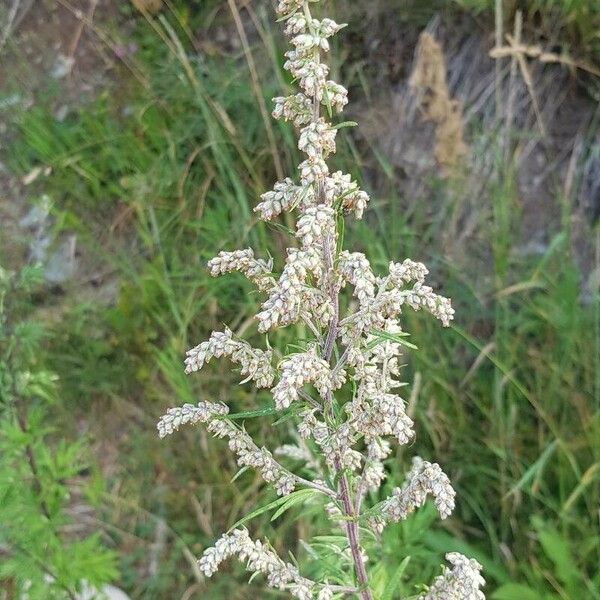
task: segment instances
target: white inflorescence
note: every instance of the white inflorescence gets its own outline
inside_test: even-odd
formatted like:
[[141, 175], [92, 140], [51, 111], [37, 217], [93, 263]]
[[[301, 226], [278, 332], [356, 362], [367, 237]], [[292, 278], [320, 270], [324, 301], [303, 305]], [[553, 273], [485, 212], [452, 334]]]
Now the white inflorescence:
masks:
[[335, 237], [335, 212], [331, 207], [321, 204], [316, 206], [308, 208], [298, 221], [296, 235], [301, 241], [303, 249], [308, 249], [313, 248], [317, 245], [322, 245], [325, 239], [329, 237]]
[[159, 433], [159, 437], [163, 438], [173, 433], [178, 430], [180, 426], [187, 424], [194, 424], [200, 422], [205, 423], [217, 416], [227, 415], [229, 411], [226, 405], [218, 403], [201, 402], [196, 405], [190, 404], [186, 404], [181, 407], [171, 408], [167, 412], [158, 422], [157, 427]]
[[213, 357], [219, 358], [225, 356], [229, 357], [241, 366], [241, 373], [249, 379], [254, 380], [257, 386], [261, 388], [270, 387], [275, 377], [275, 371], [272, 366], [272, 350], [265, 351], [253, 348], [246, 342], [234, 340], [232, 332], [227, 328], [222, 332], [213, 332], [209, 339], [188, 351], [185, 363], [185, 372], [189, 374], [199, 370]]
[[[256, 317], [259, 322], [259, 331], [264, 332], [274, 327], [287, 325], [297, 321], [301, 317], [303, 309], [311, 309], [318, 321], [328, 320], [330, 309], [322, 293], [308, 285], [308, 277], [311, 275], [320, 280], [323, 268], [322, 259], [318, 252], [313, 248], [306, 250], [291, 248], [288, 252], [287, 260], [280, 279], [271, 289], [269, 297], [263, 304], [261, 310]], [[316, 306], [314, 302], [315, 293], [318, 300]]]
[[396, 522], [404, 519], [417, 508], [423, 506], [428, 495], [432, 495], [436, 507], [442, 519], [447, 518], [453, 511], [455, 504], [455, 493], [448, 478], [437, 463], [429, 463], [416, 456], [413, 460], [413, 466], [407, 475], [406, 481], [403, 487], [394, 489], [392, 496], [384, 502], [383, 514], [390, 521]]
[[243, 273], [248, 279], [256, 284], [261, 289], [265, 289], [273, 281], [270, 275], [272, 268], [272, 261], [268, 262], [254, 258], [254, 253], [252, 249], [245, 249], [231, 252], [221, 251], [219, 255], [209, 261], [208, 266], [212, 276], [216, 276], [235, 271]]
[[297, 126], [301, 126], [311, 121], [313, 113], [313, 109], [311, 100], [303, 94], [300, 93], [285, 97], [277, 97], [273, 98], [274, 108], [272, 114], [274, 118], [292, 122]]
[[362, 477], [366, 490], [377, 491], [386, 477], [385, 468], [383, 462], [389, 455], [392, 450], [390, 443], [385, 440], [379, 439], [374, 439], [368, 445], [368, 450], [366, 462]]
[[198, 562], [199, 569], [206, 577], [210, 577], [217, 572], [221, 563], [235, 555], [244, 564], [248, 571], [265, 575], [269, 586], [276, 589], [289, 591], [293, 597], [303, 600], [313, 600], [313, 594], [319, 587], [316, 583], [301, 576], [297, 568], [293, 564], [285, 562], [265, 544], [259, 541], [252, 540], [246, 529], [238, 529], [223, 535], [214, 546], [206, 550]]
[[312, 122], [301, 130], [298, 143], [298, 148], [309, 156], [309, 159], [315, 159], [321, 156], [326, 156], [337, 151], [335, 141], [337, 130], [333, 128], [322, 118], [316, 122]]
[[344, 281], [351, 283], [354, 287], [354, 294], [358, 299], [361, 306], [366, 306], [374, 298], [375, 294], [376, 279], [371, 269], [370, 263], [364, 254], [356, 252], [352, 253], [344, 251], [340, 254], [339, 263], [339, 268], [340, 274]]
[[[407, 411], [406, 401], [398, 394], [404, 345], [401, 319], [405, 310], [424, 310], [448, 326], [455, 315], [449, 300], [435, 293], [427, 280], [428, 270], [423, 264], [408, 259], [390, 263], [386, 273], [375, 274], [365, 254], [340, 249], [343, 234], [339, 224], [345, 214], [361, 219], [370, 199], [349, 174], [331, 170], [325, 160], [336, 151], [336, 138], [341, 126], [331, 123], [331, 116], [342, 111], [348, 102], [348, 90], [329, 78], [330, 68], [322, 60], [330, 48], [330, 40], [343, 26], [328, 18], [313, 19], [310, 8], [320, 0], [277, 0], [277, 9], [291, 43], [284, 65], [300, 88], [293, 94], [273, 98], [273, 117], [289, 122], [298, 130], [298, 147], [304, 156], [295, 178], [287, 177], [262, 194], [254, 210], [262, 220], [271, 221], [292, 210], [295, 246], [287, 249], [284, 263], [277, 272], [271, 260], [256, 259], [252, 249], [222, 251], [207, 264], [213, 276], [239, 271], [264, 294], [256, 319], [259, 334], [298, 323], [302, 325], [301, 339], [288, 340], [293, 351], [282, 355], [270, 349], [260, 350], [236, 338], [228, 327], [187, 352], [185, 373], [198, 371], [213, 358], [227, 357], [240, 366], [242, 375], [260, 388], [270, 388], [275, 411], [288, 411], [284, 418], [296, 423], [296, 445], [284, 444], [273, 453], [256, 445], [243, 426], [238, 425], [224, 404], [202, 403], [170, 409], [157, 423], [161, 438], [185, 424], [204, 423], [213, 435], [226, 440], [240, 467], [252, 467], [284, 497], [300, 486], [327, 495], [329, 516], [347, 533], [348, 547], [340, 549], [340, 557], [350, 555], [359, 581], [362, 548], [351, 534], [363, 514], [361, 506], [369, 491], [377, 493], [386, 477], [385, 461], [392, 453], [391, 441], [408, 445], [415, 437], [414, 424]], [[265, 574], [269, 585], [302, 600], [330, 600], [349, 594], [371, 599], [365, 576], [360, 589], [316, 583], [301, 577], [296, 567], [281, 560], [266, 544], [252, 540], [244, 528], [224, 535], [199, 561], [201, 572], [210, 577], [227, 557], [236, 556], [253, 572]], [[415, 458], [402, 488], [398, 488], [369, 514], [366, 524], [378, 534], [388, 522], [403, 520], [431, 497], [443, 519], [453, 511], [455, 493], [439, 465]], [[479, 564], [452, 553], [447, 557], [451, 564], [419, 600], [481, 600]], [[300, 461], [313, 480], [304, 479], [279, 464], [277, 456]], [[345, 303], [338, 296], [347, 287], [354, 298]]]
[[314, 190], [301, 186], [295, 184], [291, 178], [286, 178], [284, 181], [276, 183], [273, 190], [265, 193], [261, 196], [262, 202], [257, 205], [254, 210], [259, 213], [263, 220], [270, 220], [284, 211], [288, 211], [298, 206], [306, 206], [311, 205], [314, 198]]
[[259, 471], [266, 482], [272, 483], [278, 494], [283, 496], [292, 492], [296, 485], [296, 477], [280, 465], [266, 449], [257, 447], [250, 436], [244, 430], [239, 428], [231, 421], [223, 419], [209, 421], [208, 429], [215, 437], [229, 439], [229, 449], [236, 454], [238, 465], [242, 467], [252, 467]]
[[446, 554], [446, 559], [452, 566], [451, 568], [445, 567], [442, 575], [436, 578], [428, 592], [419, 596], [419, 600], [485, 600], [485, 596], [480, 589], [486, 583], [480, 573], [482, 567], [476, 560], [468, 558], [459, 553], [454, 552]]
[[279, 381], [272, 391], [276, 407], [279, 411], [286, 408], [299, 398], [300, 392], [306, 384], [313, 384], [323, 396], [331, 386], [329, 364], [317, 355], [315, 347], [313, 347], [306, 352], [292, 355], [281, 364], [281, 376]]
[[321, 590], [317, 596], [317, 600], [332, 600], [334, 596], [334, 593], [332, 589], [329, 585], [325, 585]]

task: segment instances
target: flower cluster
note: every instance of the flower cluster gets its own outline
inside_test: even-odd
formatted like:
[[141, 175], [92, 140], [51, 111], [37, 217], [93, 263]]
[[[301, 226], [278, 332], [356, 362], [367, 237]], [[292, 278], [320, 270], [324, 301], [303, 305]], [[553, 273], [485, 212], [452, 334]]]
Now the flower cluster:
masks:
[[404, 519], [417, 508], [424, 504], [428, 495], [432, 496], [441, 518], [446, 519], [452, 512], [455, 505], [455, 493], [448, 478], [437, 463], [432, 464], [416, 456], [413, 460], [413, 466], [407, 475], [406, 481], [403, 487], [394, 489], [392, 496], [384, 502], [383, 515], [387, 520], [396, 522]]
[[297, 321], [302, 316], [313, 317], [317, 322], [327, 324], [332, 308], [320, 289], [309, 286], [307, 279], [311, 274], [318, 282], [322, 277], [323, 267], [322, 258], [314, 248], [303, 250], [289, 248], [287, 260], [281, 276], [278, 281], [271, 289], [268, 299], [263, 303], [261, 310], [256, 317], [259, 322], [259, 331], [264, 332], [274, 327], [288, 325]]
[[158, 422], [157, 427], [160, 439], [177, 431], [182, 425], [189, 424], [194, 424], [200, 422], [205, 423], [218, 416], [224, 416], [230, 411], [226, 405], [206, 402], [201, 402], [196, 405], [186, 404], [181, 407], [171, 408], [167, 412]]
[[256, 284], [261, 289], [265, 289], [273, 281], [270, 275], [272, 268], [272, 262], [268, 262], [254, 258], [254, 253], [252, 249], [246, 249], [230, 252], [221, 251], [218, 256], [210, 260], [208, 264], [209, 269], [212, 276], [216, 276], [235, 271], [243, 273], [248, 279]]
[[188, 374], [199, 370], [213, 357], [219, 358], [226, 355], [241, 366], [241, 375], [247, 376], [247, 380], [254, 380], [258, 388], [266, 388], [271, 386], [275, 376], [275, 371], [272, 366], [272, 351], [252, 348], [247, 342], [234, 340], [231, 330], [227, 328], [222, 332], [213, 332], [208, 340], [189, 350], [185, 362], [185, 372]]
[[[273, 116], [291, 123], [298, 131], [298, 148], [304, 155], [296, 178], [287, 177], [262, 195], [254, 210], [262, 220], [271, 221], [288, 211], [294, 214], [285, 223], [294, 227], [294, 246], [289, 248], [279, 271], [272, 262], [256, 258], [251, 249], [220, 252], [208, 265], [212, 276], [241, 271], [264, 294], [256, 319], [258, 334], [299, 323], [303, 331], [289, 346], [293, 351], [261, 350], [235, 337], [227, 327], [189, 351], [185, 363], [186, 374], [197, 371], [213, 358], [227, 357], [240, 366], [244, 382], [253, 381], [259, 388], [269, 388], [273, 400], [268, 412], [279, 411], [287, 424], [294, 424], [296, 445], [285, 444], [273, 452], [258, 446], [223, 404], [202, 403], [170, 409], [157, 424], [161, 438], [185, 424], [204, 423], [212, 435], [226, 440], [240, 467], [253, 467], [282, 496], [297, 492], [284, 502], [292, 504], [304, 501], [306, 488], [327, 498], [326, 512], [345, 535], [346, 545], [338, 548], [341, 571], [349, 565], [353, 570], [344, 586], [313, 582], [301, 576], [297, 567], [280, 559], [266, 544], [252, 540], [245, 529], [227, 533], [202, 555], [199, 569], [210, 578], [224, 560], [235, 555], [254, 573], [265, 574], [268, 585], [302, 600], [332, 600], [348, 593], [364, 600], [373, 600], [368, 579], [366, 550], [361, 544], [359, 523], [365, 523], [378, 533], [389, 523], [405, 519], [431, 497], [442, 519], [449, 516], [455, 505], [455, 491], [439, 465], [416, 458], [403, 486], [364, 513], [361, 506], [379, 492], [386, 477], [385, 462], [392, 453], [392, 442], [405, 445], [415, 440], [415, 427], [406, 402], [399, 394], [403, 353], [407, 345], [401, 319], [405, 310], [424, 310], [448, 326], [455, 315], [449, 300], [431, 289], [426, 266], [411, 260], [390, 263], [385, 274], [375, 274], [365, 254], [342, 250], [340, 220], [349, 213], [360, 220], [369, 204], [369, 197], [349, 174], [330, 170], [326, 161], [335, 151], [339, 128], [330, 121], [348, 102], [348, 90], [328, 78], [330, 69], [323, 60], [330, 47], [330, 39], [343, 27], [329, 18], [315, 19], [310, 10], [320, 0], [277, 0], [277, 9], [291, 43], [284, 66], [301, 88], [293, 94], [274, 98]], [[450, 553], [448, 567], [419, 600], [481, 600], [479, 564]], [[306, 479], [281, 465], [277, 459], [285, 456], [295, 468], [304, 468], [311, 478]], [[346, 302], [340, 297], [347, 289], [352, 297]]]
[[246, 565], [248, 571], [265, 575], [269, 586], [281, 590], [288, 590], [292, 596], [301, 600], [314, 600], [313, 590], [318, 587], [316, 583], [305, 578], [300, 575], [297, 567], [284, 561], [264, 543], [252, 540], [246, 529], [237, 529], [232, 532], [221, 537], [214, 546], [205, 550], [198, 563], [201, 572], [207, 577], [211, 577], [218, 569], [221, 563], [231, 557], [235, 556]]
[[321, 204], [316, 206], [308, 208], [303, 214], [298, 221], [296, 235], [301, 241], [303, 249], [307, 250], [323, 244], [324, 240], [332, 238], [336, 236], [335, 225], [335, 213], [332, 208], [326, 205]]
[[325, 156], [336, 152], [336, 148], [335, 139], [338, 131], [332, 127], [321, 117], [318, 121], [312, 122], [301, 130], [297, 148], [306, 153], [310, 159], [316, 159], [321, 156]]
[[452, 566], [451, 568], [445, 567], [442, 575], [437, 577], [427, 593], [421, 595], [418, 600], [486, 600], [480, 588], [486, 583], [480, 573], [482, 567], [476, 560], [467, 558], [459, 553], [454, 552], [446, 554], [446, 559]]
[[310, 206], [314, 198], [314, 192], [312, 189], [297, 185], [296, 186], [291, 178], [287, 178], [282, 182], [276, 183], [273, 190], [265, 193], [261, 196], [262, 202], [257, 205], [254, 210], [259, 213], [262, 219], [267, 221], [272, 219], [283, 212], [288, 211], [298, 206]]
[[325, 394], [331, 385], [329, 364], [317, 355], [316, 349], [314, 346], [307, 351], [289, 356], [281, 365], [281, 375], [278, 383], [272, 390], [276, 408], [280, 410], [290, 407], [291, 403], [298, 399], [301, 389], [308, 383], [314, 384], [321, 394]]

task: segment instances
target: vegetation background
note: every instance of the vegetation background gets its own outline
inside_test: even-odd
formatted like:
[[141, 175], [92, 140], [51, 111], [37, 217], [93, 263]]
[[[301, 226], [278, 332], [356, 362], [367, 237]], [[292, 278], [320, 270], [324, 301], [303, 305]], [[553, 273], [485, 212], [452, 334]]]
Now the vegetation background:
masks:
[[[33, 414], [31, 438], [16, 435], [14, 397], [0, 384], [2, 430], [12, 446], [0, 456], [0, 598], [14, 598], [16, 581], [48, 572], [52, 560], [69, 572], [75, 544], [89, 539], [102, 564], [82, 563], [78, 572], [94, 583], [111, 582], [136, 599], [281, 597], [247, 581], [239, 568], [207, 584], [193, 561], [217, 535], [250, 510], [273, 499], [250, 472], [240, 475], [222, 443], [209, 440], [201, 429], [186, 430], [166, 442], [157, 440], [154, 423], [167, 407], [203, 398], [227, 401], [241, 412], [267, 400], [236, 384], [227, 364], [216, 364], [191, 378], [182, 374], [183, 353], [224, 322], [249, 336], [258, 299], [241, 278], [210, 279], [204, 263], [220, 250], [254, 245], [278, 256], [284, 247], [279, 227], [259, 224], [251, 211], [259, 196], [298, 162], [292, 129], [269, 118], [270, 99], [290, 85], [282, 66], [283, 41], [270, 3], [257, 0], [8, 0], [0, 5], [0, 131], [0, 250], [3, 269], [19, 271], [26, 265], [40, 265], [6, 315], [2, 373], [42, 373], [51, 386], [28, 388], [21, 401]], [[374, 579], [391, 577], [402, 562], [398, 598], [415, 593], [414, 582], [437, 570], [444, 552], [455, 548], [483, 562], [489, 597], [496, 600], [577, 600], [600, 597], [600, 110], [600, 4], [592, 0], [329, 0], [328, 15], [349, 24], [332, 53], [336, 78], [350, 88], [350, 117], [360, 126], [344, 129], [336, 164], [357, 176], [373, 200], [365, 220], [345, 232], [350, 248], [363, 251], [379, 266], [407, 256], [427, 263], [457, 309], [456, 325], [444, 332], [417, 314], [408, 317], [412, 343], [419, 347], [404, 369], [418, 434], [415, 451], [440, 462], [457, 488], [459, 502], [454, 518], [441, 525], [428, 508], [386, 533], [384, 561], [372, 566]], [[310, 547], [299, 543], [327, 530], [310, 506], [294, 508], [272, 522], [267, 512], [248, 524], [254, 533], [270, 536], [280, 552], [293, 551], [310, 571]], [[287, 427], [249, 418], [245, 426], [271, 444], [288, 439]], [[38, 490], [26, 449], [32, 448], [49, 474]], [[56, 518], [43, 512], [46, 485], [60, 501]], [[400, 450], [390, 465], [390, 481], [398, 481], [407, 461]], [[14, 501], [15, 484], [33, 489], [26, 510]], [[54, 535], [51, 552], [35, 510]], [[20, 335], [29, 342], [22, 354], [11, 351]], [[20, 544], [8, 525], [19, 522]], [[43, 327], [44, 335], [32, 335], [31, 324]]]

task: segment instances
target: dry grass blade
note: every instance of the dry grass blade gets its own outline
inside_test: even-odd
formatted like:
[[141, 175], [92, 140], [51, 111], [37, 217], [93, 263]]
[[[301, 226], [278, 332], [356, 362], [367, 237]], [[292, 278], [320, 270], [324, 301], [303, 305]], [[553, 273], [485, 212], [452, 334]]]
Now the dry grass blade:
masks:
[[[67, 57], [73, 59], [76, 52], [86, 23], [92, 24], [95, 11], [99, 0], [90, 0], [85, 22], [83, 19], [79, 20], [78, 25], [68, 50]], [[72, 71], [72, 66], [74, 65], [74, 61], [70, 61], [70, 71]]]
[[253, 91], [257, 101], [267, 136], [278, 179], [281, 180], [285, 177], [271, 121], [262, 92], [257, 70], [249, 43], [239, 11], [234, 0], [228, 0], [228, 2], [244, 52], [251, 78]]
[[[490, 57], [497, 59], [505, 58], [518, 54], [525, 56], [529, 58], [536, 59], [543, 63], [552, 64], [561, 64], [568, 67], [588, 72], [596, 77], [600, 77], [600, 70], [596, 67], [584, 61], [575, 60], [565, 55], [545, 51], [538, 45], [525, 45], [513, 38], [513, 42], [508, 46], [497, 47], [490, 51]], [[510, 36], [507, 36], [510, 42]]]

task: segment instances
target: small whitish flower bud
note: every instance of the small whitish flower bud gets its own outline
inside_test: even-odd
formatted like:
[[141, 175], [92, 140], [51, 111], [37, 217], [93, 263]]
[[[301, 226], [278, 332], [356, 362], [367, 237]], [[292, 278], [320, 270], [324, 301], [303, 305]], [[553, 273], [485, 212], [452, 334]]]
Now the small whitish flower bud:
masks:
[[258, 387], [270, 387], [275, 376], [275, 372], [271, 364], [272, 360], [272, 350], [265, 351], [253, 348], [245, 341], [234, 340], [232, 331], [227, 328], [222, 332], [213, 332], [208, 340], [191, 349], [186, 353], [185, 370], [186, 374], [198, 371], [213, 357], [219, 358], [226, 355], [234, 362], [241, 366], [241, 375], [247, 376], [247, 380], [254, 380]]
[[346, 410], [351, 418], [353, 428], [359, 433], [367, 437], [372, 437], [386, 435], [392, 435], [396, 437], [399, 444], [408, 444], [414, 437], [413, 422], [405, 412], [405, 403], [402, 398], [394, 394], [384, 393], [376, 389], [370, 391], [367, 383], [362, 382], [356, 398], [346, 405]]
[[367, 524], [369, 528], [377, 535], [381, 535], [385, 527], [385, 522], [382, 518], [377, 516], [367, 518]]
[[323, 104], [330, 106], [338, 112], [341, 112], [348, 103], [348, 92], [346, 88], [332, 80], [327, 80], [322, 89], [320, 99]]
[[343, 467], [351, 471], [358, 471], [362, 463], [363, 457], [361, 453], [355, 450], [350, 449], [346, 449], [341, 458], [341, 463]]
[[302, 439], [307, 439], [312, 436], [315, 428], [318, 424], [317, 418], [315, 416], [316, 409], [310, 409], [303, 411], [300, 415], [300, 421], [298, 425], [298, 433]]
[[323, 396], [330, 387], [329, 372], [329, 365], [317, 355], [315, 347], [311, 347], [308, 351], [289, 356], [281, 365], [281, 376], [279, 381], [272, 391], [277, 410], [282, 410], [288, 408], [292, 402], [296, 401], [303, 386], [310, 383], [314, 385]]
[[276, 183], [273, 190], [265, 193], [261, 197], [262, 201], [253, 209], [258, 212], [263, 220], [270, 220], [274, 217], [297, 206], [303, 207], [311, 205], [314, 200], [314, 191], [311, 187], [295, 185], [291, 178], [286, 178], [284, 181]]
[[313, 428], [312, 434], [316, 443], [319, 445], [330, 467], [334, 468], [337, 459], [339, 459], [344, 467], [353, 470], [357, 470], [360, 466], [362, 459], [361, 454], [352, 449], [355, 439], [354, 431], [348, 422], [342, 424], [333, 431], [330, 431], [326, 426], [319, 423]]
[[302, 247], [306, 249], [322, 244], [327, 239], [335, 239], [336, 230], [335, 223], [335, 212], [331, 207], [324, 205], [319, 205], [310, 208], [309, 207], [298, 221], [296, 235], [302, 241]]
[[407, 283], [413, 282], [423, 283], [426, 277], [429, 272], [425, 265], [421, 263], [407, 259], [401, 263], [390, 262], [389, 269], [390, 280], [394, 285], [401, 286]]
[[314, 159], [309, 159], [301, 163], [298, 167], [300, 171], [301, 179], [303, 185], [309, 185], [325, 177], [329, 172], [327, 164], [320, 156]]
[[309, 159], [317, 159], [322, 156], [326, 156], [336, 151], [335, 139], [337, 134], [337, 130], [333, 128], [321, 118], [317, 121], [309, 124], [301, 130], [298, 144], [298, 148], [309, 156]]
[[331, 300], [323, 290], [312, 288], [304, 288], [302, 298], [303, 305], [316, 322], [325, 328], [330, 323], [333, 313], [333, 306]]
[[248, 279], [256, 284], [259, 288], [264, 290], [270, 286], [273, 280], [270, 275], [272, 268], [272, 261], [266, 261], [254, 258], [254, 253], [252, 249], [244, 249], [231, 252], [222, 251], [214, 258], [209, 261], [208, 266], [212, 276], [216, 276], [235, 271], [243, 273]]
[[451, 569], [445, 566], [442, 575], [437, 577], [427, 593], [421, 594], [418, 600], [485, 600], [485, 596], [479, 588], [485, 585], [485, 581], [480, 573], [482, 567], [476, 560], [468, 558], [459, 553], [454, 552], [446, 554], [446, 560], [452, 565]]
[[344, 25], [339, 25], [333, 20], [329, 18], [324, 18], [315, 27], [319, 33], [323, 37], [330, 37], [334, 35], [342, 29]]
[[334, 593], [332, 589], [329, 585], [325, 585], [320, 591], [317, 597], [317, 600], [332, 600], [333, 598]]
[[283, 16], [291, 15], [302, 8], [303, 4], [303, 0], [278, 0], [278, 3], [276, 9], [279, 14]]
[[370, 461], [365, 467], [362, 478], [367, 489], [373, 491], [377, 491], [380, 487], [386, 476], [384, 465], [378, 461]]
[[330, 68], [325, 64], [314, 59], [314, 52], [306, 52], [301, 49], [297, 48], [286, 53], [287, 60], [284, 64], [284, 68], [292, 74], [294, 78], [298, 79], [300, 86], [308, 96], [313, 97], [321, 98]]
[[415, 310], [425, 310], [441, 321], [444, 326], [448, 327], [453, 319], [455, 312], [451, 305], [451, 301], [447, 298], [434, 293], [431, 287], [416, 283], [412, 290], [406, 293], [405, 298], [408, 305]]
[[413, 460], [413, 465], [407, 476], [404, 486], [393, 491], [392, 496], [385, 501], [383, 509], [383, 514], [387, 520], [395, 522], [403, 520], [416, 509], [424, 505], [428, 495], [431, 495], [442, 519], [447, 518], [453, 511], [455, 504], [455, 493], [448, 478], [437, 463], [429, 463], [416, 456]]
[[291, 40], [292, 44], [301, 52], [305, 52], [314, 48], [317, 48], [327, 52], [329, 51], [329, 43], [327, 39], [318, 34], [302, 33]]
[[227, 406], [221, 403], [200, 402], [196, 405], [186, 404], [181, 407], [170, 408], [164, 416], [158, 422], [157, 427], [160, 439], [175, 432], [184, 424], [194, 424], [198, 422], [206, 423], [214, 417], [226, 415], [229, 412]]
[[283, 118], [286, 121], [291, 121], [297, 126], [301, 126], [308, 123], [312, 120], [313, 112], [312, 102], [308, 97], [301, 93], [285, 97], [279, 97], [273, 98], [274, 108], [272, 116], [277, 119]]
[[303, 14], [296, 13], [290, 17], [287, 21], [284, 33], [289, 36], [295, 35], [305, 31], [307, 27], [307, 20]]
[[296, 483], [296, 478], [275, 461], [269, 451], [263, 448], [257, 448], [252, 439], [243, 429], [239, 429], [233, 422], [224, 419], [214, 420], [208, 422], [207, 428], [215, 437], [228, 439], [229, 449], [237, 455], [237, 464], [242, 467], [250, 466], [258, 470], [265, 481], [272, 484], [279, 495], [287, 495], [294, 490]]
[[375, 438], [368, 442], [368, 453], [365, 468], [362, 476], [366, 489], [373, 491], [377, 491], [386, 477], [385, 469], [382, 461], [386, 459], [391, 452], [391, 446], [387, 441], [377, 438]]

